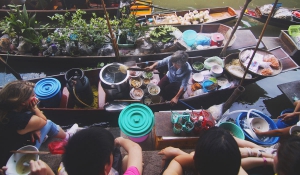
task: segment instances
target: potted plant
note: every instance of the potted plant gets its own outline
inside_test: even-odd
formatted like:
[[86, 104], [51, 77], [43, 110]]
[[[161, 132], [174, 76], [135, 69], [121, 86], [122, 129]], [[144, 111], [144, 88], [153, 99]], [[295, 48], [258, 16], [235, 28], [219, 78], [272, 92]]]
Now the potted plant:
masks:
[[122, 16], [120, 20], [119, 32], [118, 41], [118, 45], [121, 47], [134, 47], [135, 42], [137, 38], [145, 33], [146, 30], [148, 30], [148, 27], [144, 26], [137, 22], [136, 17], [135, 15], [131, 14], [127, 15], [127, 14], [122, 13], [122, 10], [121, 10]]
[[15, 38], [16, 36], [17, 41], [17, 45], [19, 45], [20, 39], [20, 37], [24, 35], [24, 33], [27, 33], [34, 29], [37, 22], [35, 19], [35, 14], [30, 17], [27, 12], [26, 7], [24, 4], [23, 9], [24, 10], [20, 11], [20, 5], [10, 5], [8, 6], [12, 9], [11, 12], [8, 12], [9, 16], [6, 16], [4, 20], [4, 21], [6, 24], [5, 28], [3, 33], [8, 34], [11, 38]]

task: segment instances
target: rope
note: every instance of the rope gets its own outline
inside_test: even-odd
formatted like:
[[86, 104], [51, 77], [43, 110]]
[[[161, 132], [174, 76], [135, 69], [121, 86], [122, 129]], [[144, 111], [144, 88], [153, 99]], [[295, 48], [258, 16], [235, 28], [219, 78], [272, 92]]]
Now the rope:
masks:
[[75, 86], [73, 86], [73, 93], [75, 97], [79, 102], [87, 107], [92, 108], [94, 107], [88, 105], [80, 100], [76, 94], [75, 90]]

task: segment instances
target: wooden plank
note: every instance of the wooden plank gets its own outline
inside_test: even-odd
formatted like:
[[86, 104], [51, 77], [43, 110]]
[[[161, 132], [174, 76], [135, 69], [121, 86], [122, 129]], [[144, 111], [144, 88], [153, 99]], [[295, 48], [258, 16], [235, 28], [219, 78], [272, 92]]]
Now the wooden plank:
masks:
[[293, 103], [294, 103], [294, 99], [296, 96], [299, 100], [300, 98], [300, 80], [296, 81], [295, 81], [282, 84], [278, 85], [277, 85], [280, 90], [281, 90], [284, 95], [286, 95], [289, 100]]

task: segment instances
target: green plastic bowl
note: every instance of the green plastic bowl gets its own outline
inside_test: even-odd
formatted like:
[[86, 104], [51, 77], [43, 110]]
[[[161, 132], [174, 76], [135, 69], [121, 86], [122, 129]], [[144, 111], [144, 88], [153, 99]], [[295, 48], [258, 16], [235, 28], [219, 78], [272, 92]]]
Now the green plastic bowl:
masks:
[[243, 131], [240, 127], [233, 123], [229, 122], [223, 122], [225, 123], [221, 123], [219, 126], [219, 127], [229, 131], [231, 134], [232, 132], [232, 135], [236, 137], [244, 140], [245, 138], [244, 132]]

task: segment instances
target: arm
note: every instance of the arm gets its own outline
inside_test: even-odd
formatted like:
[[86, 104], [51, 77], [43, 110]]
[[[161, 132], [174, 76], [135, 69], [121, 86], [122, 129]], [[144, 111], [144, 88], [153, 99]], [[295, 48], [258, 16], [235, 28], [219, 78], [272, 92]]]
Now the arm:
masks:
[[187, 155], [189, 154], [183, 151], [178, 148], [171, 147], [167, 147], [158, 152], [158, 155], [163, 155], [162, 159], [164, 160], [165, 159], [172, 159], [177, 156], [182, 155]]
[[179, 97], [184, 93], [184, 89], [185, 88], [181, 87], [178, 92], [175, 96], [175, 97], [172, 98], [170, 102], [172, 103], [170, 104], [177, 104]]
[[152, 65], [145, 68], [147, 72], [148, 71], [151, 71], [155, 69], [156, 68], [164, 66], [168, 64], [171, 57], [172, 56], [169, 56], [167, 57], [162, 60], [156, 62]]
[[128, 153], [128, 161], [127, 168], [130, 168], [128, 167], [133, 166], [137, 168], [140, 174], [142, 174], [143, 169], [142, 164], [142, 150], [140, 146], [136, 143], [128, 139], [124, 139], [123, 137], [119, 137], [115, 139], [115, 143], [119, 145], [125, 149]]
[[239, 147], [242, 148], [248, 147], [249, 148], [254, 148], [263, 149], [264, 147], [257, 145], [255, 143], [240, 139], [236, 137], [233, 138], [236, 140], [236, 141]]
[[259, 136], [266, 136], [273, 137], [280, 136], [289, 135], [289, 131], [291, 127], [292, 126], [280, 129], [271, 130], [264, 132], [259, 131], [261, 130], [255, 129], [254, 130], [255, 134]]
[[186, 90], [189, 79], [190, 79], [191, 71], [188, 71], [187, 75], [182, 79], [181, 86], [178, 92], [172, 100], [171, 98], [171, 104], [177, 104], [178, 100], [180, 97], [185, 91]]
[[189, 168], [193, 167], [194, 163], [193, 156], [192, 154], [186, 154], [184, 155], [180, 155], [174, 158], [171, 162], [168, 167], [164, 172], [163, 175], [181, 175], [183, 171], [183, 168]]
[[18, 130], [17, 132], [22, 135], [33, 131], [37, 131], [39, 130], [46, 125], [47, 121], [47, 119], [43, 113], [39, 109], [37, 106], [38, 101], [39, 103], [38, 99], [33, 99], [35, 100], [31, 101], [28, 107], [31, 112], [35, 114], [35, 115], [32, 116], [29, 121], [25, 128], [21, 130]]
[[260, 157], [256, 158], [258, 157], [249, 157], [247, 158], [243, 158], [241, 161], [241, 165], [244, 170], [248, 170], [259, 166], [268, 165], [273, 166], [273, 158], [265, 158], [265, 161], [264, 158]]
[[294, 103], [295, 107], [294, 112], [290, 113], [286, 113], [278, 117], [278, 118], [282, 118], [283, 121], [285, 121], [298, 116], [300, 115], [300, 100], [299, 100], [295, 102]]
[[248, 175], [246, 171], [241, 167], [240, 168], [238, 175]]

